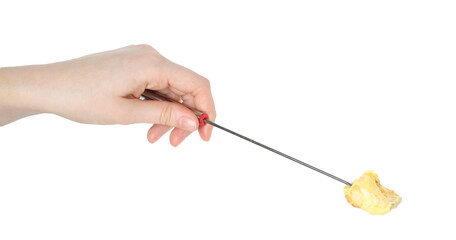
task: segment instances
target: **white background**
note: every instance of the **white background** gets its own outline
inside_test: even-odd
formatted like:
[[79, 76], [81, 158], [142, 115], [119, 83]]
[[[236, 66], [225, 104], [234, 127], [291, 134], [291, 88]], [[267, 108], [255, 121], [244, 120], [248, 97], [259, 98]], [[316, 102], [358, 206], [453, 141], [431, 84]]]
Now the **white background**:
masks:
[[0, 66], [39, 64], [65, 60], [92, 53], [139, 43], [150, 44], [168, 58], [197, 72], [210, 79], [218, 113], [218, 123], [280, 150], [350, 181], [356, 180], [365, 170], [373, 169], [378, 173], [383, 184], [403, 196], [403, 204], [385, 216], [372, 216], [347, 204], [340, 183], [219, 130], [214, 130], [212, 141], [205, 143], [194, 133], [178, 148], [171, 147], [166, 136], [153, 146], [146, 141], [149, 125], [111, 126], [82, 125], [51, 115], [29, 117], [0, 128], [0, 239], [317, 239], [454, 238], [455, 193], [454, 164], [456, 157], [456, 46], [456, 9], [452, 1], [227, 1], [136, 1], [116, 2], [2, 1], [0, 7]]

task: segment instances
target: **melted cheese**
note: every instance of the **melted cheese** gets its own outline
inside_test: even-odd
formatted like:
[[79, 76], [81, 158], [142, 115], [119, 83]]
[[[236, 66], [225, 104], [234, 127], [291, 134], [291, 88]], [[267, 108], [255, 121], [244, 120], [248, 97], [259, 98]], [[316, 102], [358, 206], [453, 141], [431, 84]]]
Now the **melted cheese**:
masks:
[[393, 191], [381, 185], [377, 174], [372, 171], [366, 171], [361, 177], [353, 182], [351, 186], [348, 185], [344, 187], [344, 191], [347, 201], [353, 206], [364, 210], [371, 214], [377, 215], [386, 214], [392, 209], [398, 206], [402, 199], [402, 198]]

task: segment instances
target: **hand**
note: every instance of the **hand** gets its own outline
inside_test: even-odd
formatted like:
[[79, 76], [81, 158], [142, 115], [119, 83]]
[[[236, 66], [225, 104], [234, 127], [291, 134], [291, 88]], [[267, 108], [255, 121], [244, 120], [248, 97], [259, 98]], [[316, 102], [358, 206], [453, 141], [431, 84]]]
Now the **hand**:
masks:
[[210, 120], [214, 120], [216, 115], [215, 108], [208, 80], [192, 71], [168, 60], [151, 47], [146, 45], [134, 45], [110, 51], [85, 56], [77, 59], [45, 65], [28, 66], [7, 68], [0, 69], [0, 126], [23, 117], [40, 113], [53, 113], [77, 122], [93, 124], [115, 124], [154, 123], [147, 135], [148, 139], [151, 143], [155, 142], [170, 129], [174, 128], [170, 135], [170, 142], [173, 146], [177, 146], [192, 132], [198, 129], [202, 139], [209, 141], [213, 127], [209, 125], [199, 127], [197, 118], [193, 112], [177, 103], [138, 100], [145, 89], [156, 90], [176, 100], [182, 99], [185, 104], [207, 114]]

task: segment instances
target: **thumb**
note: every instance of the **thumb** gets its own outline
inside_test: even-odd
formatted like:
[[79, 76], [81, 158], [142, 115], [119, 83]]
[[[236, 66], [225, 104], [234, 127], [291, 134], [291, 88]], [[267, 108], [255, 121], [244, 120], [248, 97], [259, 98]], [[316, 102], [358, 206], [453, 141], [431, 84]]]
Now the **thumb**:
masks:
[[149, 123], [165, 125], [181, 129], [192, 132], [198, 129], [199, 125], [196, 115], [190, 110], [180, 104], [163, 101], [147, 101], [136, 99], [126, 99], [124, 108], [125, 110], [121, 117], [120, 122], [128, 124], [137, 123]]

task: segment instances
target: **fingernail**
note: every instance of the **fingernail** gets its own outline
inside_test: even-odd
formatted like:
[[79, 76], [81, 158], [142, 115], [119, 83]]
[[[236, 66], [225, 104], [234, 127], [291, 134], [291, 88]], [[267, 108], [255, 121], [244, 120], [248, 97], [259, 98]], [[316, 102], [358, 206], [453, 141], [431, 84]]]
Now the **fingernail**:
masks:
[[196, 122], [192, 119], [185, 117], [184, 117], [180, 119], [178, 124], [179, 124], [178, 128], [179, 128], [190, 131], [195, 131], [197, 128]]

